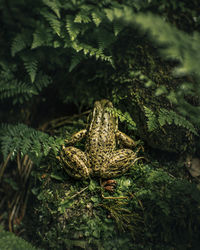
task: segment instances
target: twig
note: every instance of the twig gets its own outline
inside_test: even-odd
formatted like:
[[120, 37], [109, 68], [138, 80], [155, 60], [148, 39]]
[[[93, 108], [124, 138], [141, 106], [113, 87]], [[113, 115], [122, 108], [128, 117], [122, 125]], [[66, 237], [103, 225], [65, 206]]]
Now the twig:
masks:
[[71, 197], [69, 198], [71, 199], [75, 198], [75, 197], [83, 192], [90, 187], [88, 186], [84, 188], [83, 189], [75, 194]]
[[53, 128], [60, 127], [62, 125], [70, 123], [71, 124], [73, 120], [82, 116], [86, 115], [90, 113], [90, 109], [89, 111], [86, 111], [80, 114], [76, 114], [72, 116], [66, 116], [57, 118], [53, 120], [47, 122], [43, 124], [39, 127], [39, 130], [44, 131], [45, 131], [48, 126], [51, 126]]
[[20, 157], [20, 152], [18, 152], [17, 155], [17, 164], [19, 175], [21, 175], [23, 170], [21, 166]]
[[110, 196], [106, 197], [104, 196], [102, 192], [101, 195], [104, 200], [105, 199], [113, 199], [111, 200], [116, 199], [128, 199], [130, 198], [125, 196], [113, 197], [108, 197]]
[[2, 178], [6, 167], [11, 157], [12, 153], [10, 153], [3, 164], [2, 165], [0, 169], [0, 182]]

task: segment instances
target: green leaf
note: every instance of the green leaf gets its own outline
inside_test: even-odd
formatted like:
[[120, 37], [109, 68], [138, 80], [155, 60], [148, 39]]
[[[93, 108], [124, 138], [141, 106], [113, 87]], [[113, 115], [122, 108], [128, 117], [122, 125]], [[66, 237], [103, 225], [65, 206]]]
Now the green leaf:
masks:
[[32, 59], [28, 60], [26, 60], [24, 61], [24, 65], [31, 79], [32, 84], [35, 80], [37, 69], [38, 61], [35, 59], [30, 60]]
[[61, 18], [60, 13], [60, 5], [59, 1], [55, 0], [42, 0], [44, 4], [48, 6], [50, 9], [51, 7], [52, 12], [53, 10], [54, 12], [57, 16], [59, 18]]
[[55, 34], [56, 33], [59, 37], [60, 35], [61, 27], [61, 23], [54, 14], [51, 13], [45, 10], [42, 10], [41, 13], [49, 23], [52, 28]]
[[20, 34], [17, 34], [17, 35], [14, 39], [11, 46], [11, 55], [14, 56], [15, 56], [15, 54], [21, 51], [26, 48], [26, 44], [25, 40], [24, 35]]
[[91, 191], [95, 191], [97, 187], [97, 183], [93, 180], [90, 180], [89, 189]]
[[90, 15], [92, 15], [92, 19], [96, 26], [98, 27], [102, 21], [99, 15], [95, 12], [94, 12]]

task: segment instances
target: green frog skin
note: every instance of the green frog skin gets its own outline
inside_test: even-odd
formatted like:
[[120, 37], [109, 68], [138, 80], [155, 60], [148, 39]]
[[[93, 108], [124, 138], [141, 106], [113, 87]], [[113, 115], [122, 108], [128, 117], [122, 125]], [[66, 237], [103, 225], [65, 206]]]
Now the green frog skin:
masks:
[[[77, 179], [86, 179], [92, 176], [106, 179], [113, 178], [124, 174], [134, 163], [137, 159], [136, 153], [129, 148], [131, 148], [136, 146], [134, 141], [130, 137], [118, 130], [118, 120], [108, 109], [112, 109], [113, 105], [110, 101], [103, 99], [95, 102], [91, 117], [91, 121], [85, 130], [84, 129], [74, 134], [68, 143], [73, 145], [75, 143], [81, 140], [85, 137], [86, 139], [85, 152], [73, 146], [63, 147], [61, 151], [59, 159], [61, 160], [66, 171], [69, 175]], [[116, 149], [117, 142], [120, 146], [120, 149]]]

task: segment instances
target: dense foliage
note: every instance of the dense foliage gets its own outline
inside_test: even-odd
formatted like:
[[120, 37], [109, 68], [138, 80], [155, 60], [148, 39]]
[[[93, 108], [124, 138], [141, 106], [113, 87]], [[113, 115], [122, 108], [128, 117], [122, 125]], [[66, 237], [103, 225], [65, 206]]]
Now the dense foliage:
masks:
[[[35, 214], [28, 213], [30, 219], [27, 230], [30, 235], [38, 223], [42, 225], [34, 236], [39, 245], [45, 248], [56, 249], [73, 248], [79, 247], [85, 249], [177, 249], [188, 249], [199, 245], [199, 239], [198, 235], [200, 219], [198, 215], [199, 211], [200, 197], [195, 184], [191, 184], [188, 180], [181, 178], [185, 173], [179, 166], [179, 175], [175, 176], [168, 172], [170, 167], [176, 171], [178, 167], [163, 161], [163, 166], [161, 170], [158, 163], [154, 162], [154, 166], [147, 164], [138, 164], [128, 173], [124, 176], [116, 179], [118, 184], [115, 193], [111, 197], [127, 197], [127, 199], [102, 199], [100, 187], [98, 182], [94, 180], [81, 182], [75, 182], [67, 176], [62, 176], [62, 181], [58, 182], [59, 172], [47, 174], [45, 179], [40, 179], [43, 187], [34, 186], [34, 192], [37, 198], [34, 202], [36, 207]], [[104, 197], [109, 197], [110, 193], [104, 192]], [[40, 215], [39, 221], [35, 219]]]
[[[199, 242], [196, 236], [199, 229], [199, 180], [191, 178], [185, 170], [183, 161], [187, 154], [199, 154], [199, 111], [200, 79], [199, 66], [200, 22], [198, 1], [169, 1], [145, 0], [137, 1], [129, 0], [124, 3], [118, 0], [89, 1], [85, 0], [26, 0], [0, 0], [1, 27], [0, 36], [0, 100], [1, 104], [0, 145], [0, 173], [1, 187], [0, 194], [3, 198], [0, 204], [2, 224], [11, 231], [18, 231], [23, 226], [22, 222], [27, 206], [35, 216], [32, 226], [26, 217], [24, 228], [27, 224], [31, 230], [39, 232], [34, 243], [44, 247], [63, 249], [73, 247], [85, 248], [94, 246], [100, 249], [111, 249], [121, 247], [144, 249], [161, 249], [171, 249], [196, 246]], [[103, 200], [97, 181], [75, 182], [67, 177], [56, 158], [63, 143], [73, 132], [85, 127], [87, 121], [86, 117], [94, 102], [105, 97], [112, 101], [115, 107], [112, 111], [121, 120], [120, 129], [142, 143], [144, 150], [143, 155], [148, 163], [140, 163], [124, 177], [119, 178], [116, 194], [129, 197], [126, 201], [121, 203], [116, 200]], [[69, 198], [86, 187], [78, 200]], [[91, 212], [84, 217], [76, 218], [87, 210]], [[119, 206], [119, 215], [113, 208]], [[26, 238], [32, 234], [27, 230]], [[84, 144], [80, 143], [79, 147], [84, 149]], [[60, 245], [56, 244], [59, 235]], [[167, 162], [172, 156], [174, 161]], [[66, 217], [67, 212], [73, 216]], [[180, 240], [183, 234], [185, 241]], [[45, 235], [48, 226], [50, 229]]]
[[32, 250], [36, 250], [36, 248], [32, 246], [32, 245], [21, 238], [16, 236], [12, 233], [8, 232], [5, 231], [0, 228], [0, 243], [1, 249], [14, 250], [28, 250], [26, 249]]

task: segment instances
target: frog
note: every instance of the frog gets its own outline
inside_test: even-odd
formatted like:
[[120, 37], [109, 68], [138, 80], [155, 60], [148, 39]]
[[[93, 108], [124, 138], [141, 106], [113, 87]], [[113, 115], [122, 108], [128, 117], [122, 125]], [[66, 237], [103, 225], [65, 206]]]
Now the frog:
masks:
[[[74, 133], [69, 141], [66, 141], [67, 146], [63, 145], [59, 157], [58, 157], [67, 173], [67, 174], [76, 179], [86, 179], [96, 177], [103, 179], [111, 179], [123, 175], [137, 160], [137, 152], [132, 151], [132, 148], [137, 146], [137, 143], [127, 135], [118, 129], [118, 118], [110, 111], [114, 109], [112, 102], [106, 99], [102, 99], [94, 103], [94, 107], [89, 116], [90, 120], [86, 128]], [[85, 143], [85, 151], [75, 147], [74, 144], [82, 140], [84, 138], [86, 138]]]

